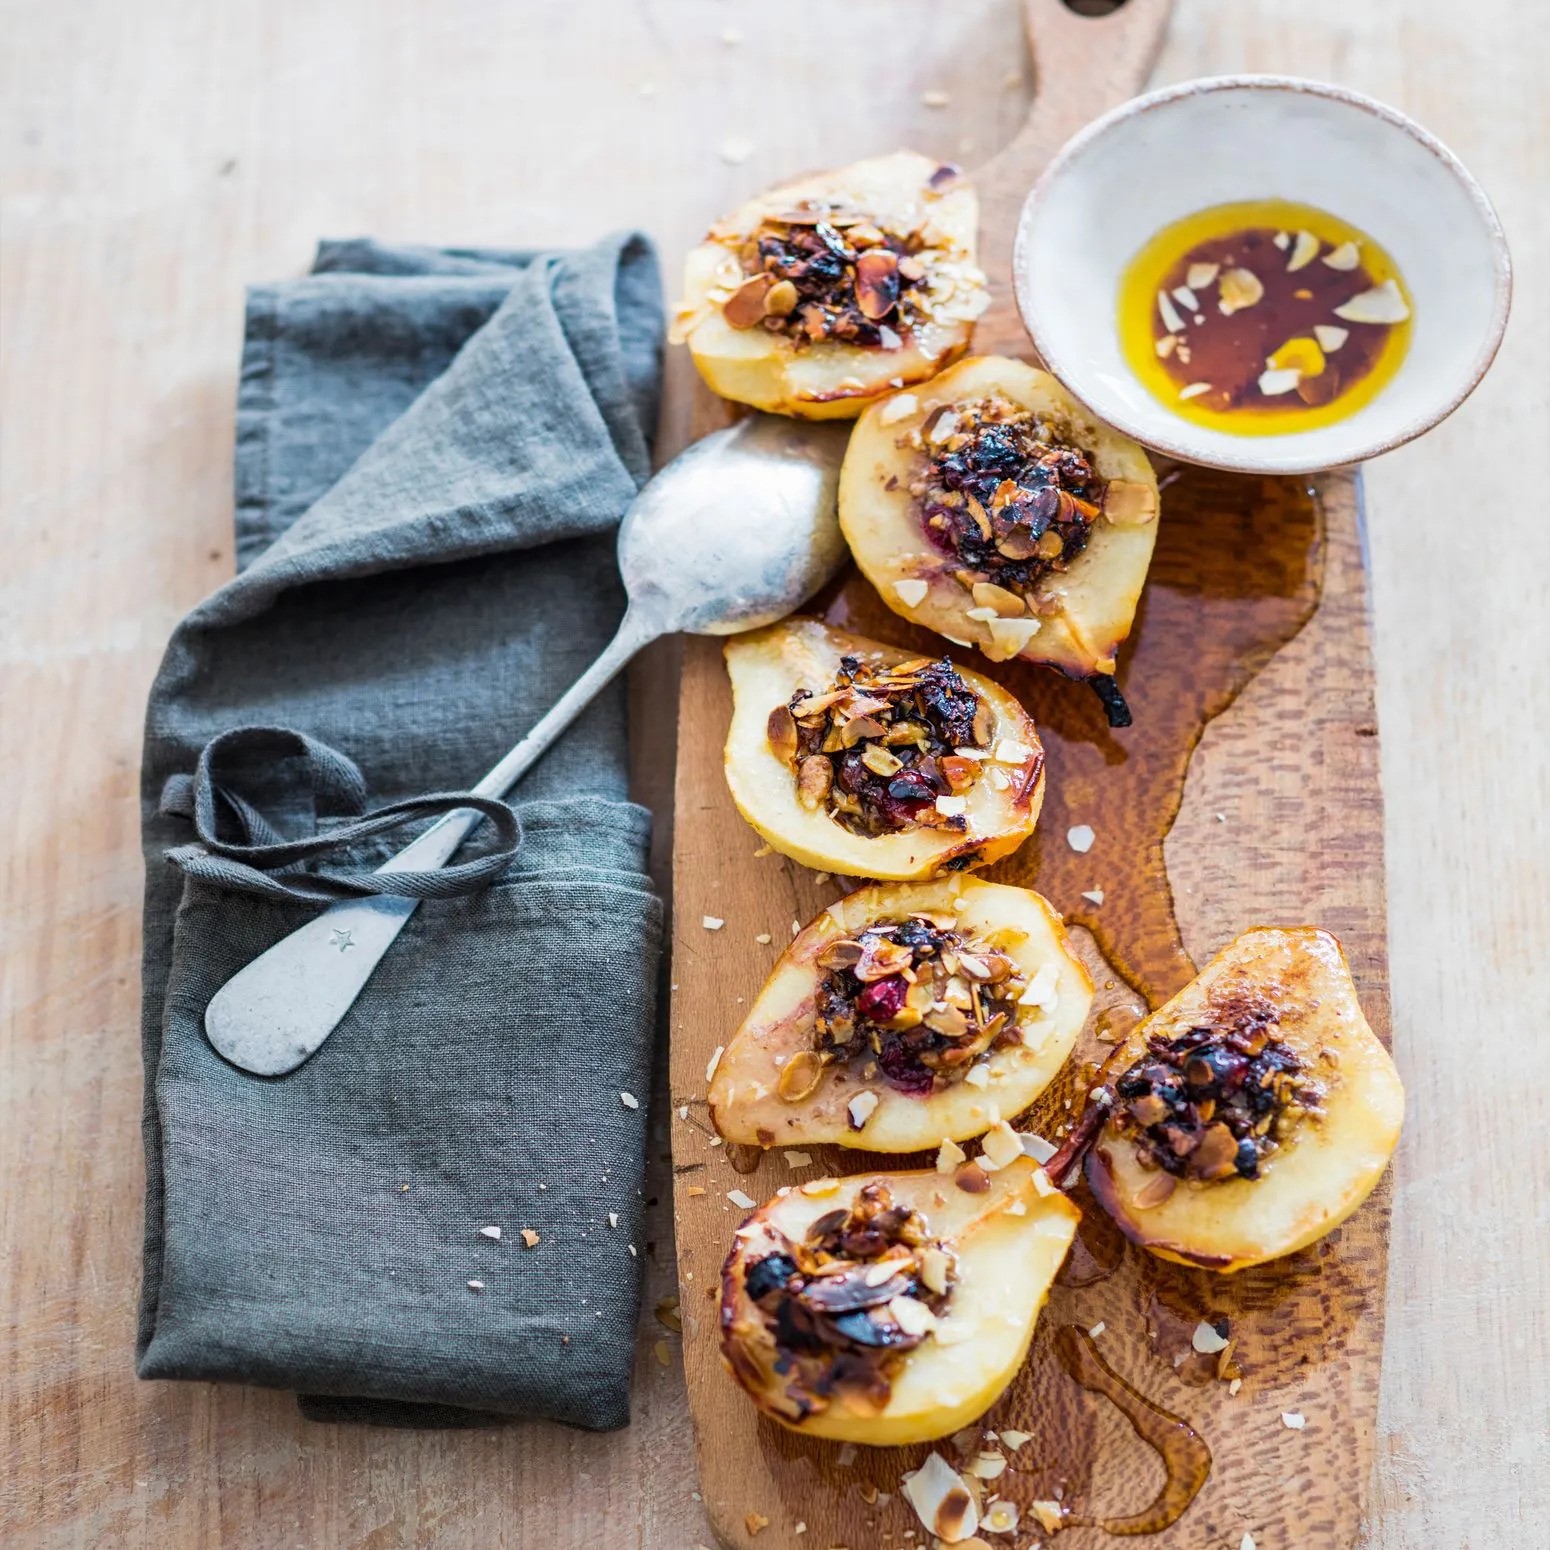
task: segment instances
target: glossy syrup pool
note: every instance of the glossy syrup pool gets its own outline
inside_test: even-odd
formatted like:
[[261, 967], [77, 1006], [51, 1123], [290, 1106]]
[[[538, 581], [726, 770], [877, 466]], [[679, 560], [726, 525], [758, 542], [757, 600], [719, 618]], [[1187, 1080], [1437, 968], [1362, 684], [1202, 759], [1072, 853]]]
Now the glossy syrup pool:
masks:
[[[1133, 257], [1120, 282], [1116, 311], [1121, 344], [1128, 364], [1152, 395], [1186, 420], [1238, 434], [1280, 434], [1334, 423], [1369, 403], [1398, 372], [1408, 348], [1411, 322], [1356, 321], [1339, 314], [1357, 295], [1388, 285], [1407, 313], [1410, 303], [1396, 264], [1373, 239], [1349, 223], [1315, 207], [1276, 200], [1223, 205], [1200, 211], [1161, 230]], [[1262, 293], [1227, 312], [1229, 276], [1250, 276]]]

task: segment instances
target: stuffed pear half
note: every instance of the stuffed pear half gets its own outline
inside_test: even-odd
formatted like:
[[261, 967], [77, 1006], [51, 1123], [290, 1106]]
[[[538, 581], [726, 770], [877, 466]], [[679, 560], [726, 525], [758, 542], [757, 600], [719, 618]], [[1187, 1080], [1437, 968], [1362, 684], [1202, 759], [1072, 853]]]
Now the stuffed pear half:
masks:
[[751, 200], [716, 224], [689, 256], [674, 337], [687, 343], [702, 378], [720, 396], [769, 411], [807, 418], [851, 418], [889, 389], [928, 378], [965, 351], [974, 319], [987, 305], [986, 280], [975, 264], [977, 197], [957, 169], [916, 154], [901, 152], [785, 183]]
[[763, 1413], [804, 1434], [886, 1447], [940, 1438], [975, 1420], [999, 1397], [1026, 1357], [1040, 1310], [1074, 1235], [1080, 1212], [1024, 1157], [991, 1174], [979, 1173], [971, 1189], [931, 1172], [887, 1173], [826, 1180], [784, 1190], [740, 1225], [722, 1275], [721, 1346], [727, 1369]]
[[888, 880], [914, 880], [988, 864], [1013, 850], [1033, 831], [1043, 797], [1045, 757], [1033, 723], [1015, 699], [996, 685], [943, 659], [922, 657], [829, 627], [817, 619], [799, 617], [733, 638], [724, 648], [735, 701], [724, 757], [729, 788], [742, 815], [776, 849], [816, 869]]
[[1020, 658], [1053, 666], [1071, 676], [1093, 679], [1110, 706], [1123, 706], [1113, 687], [1116, 651], [1130, 631], [1157, 535], [1159, 485], [1142, 447], [1096, 421], [1051, 376], [1014, 359], [981, 357], [964, 360], [922, 387], [898, 392], [868, 410], [852, 435], [840, 479], [840, 522], [859, 566], [891, 609], [948, 637], [971, 642], [994, 661]]
[[1131, 1239], [1164, 1259], [1232, 1272], [1295, 1252], [1330, 1232], [1366, 1199], [1387, 1166], [1399, 1136], [1405, 1098], [1394, 1064], [1363, 1016], [1341, 946], [1333, 936], [1315, 928], [1263, 928], [1247, 931], [1227, 946], [1190, 985], [1136, 1028], [1116, 1058], [1111, 1111], [1086, 1161], [1086, 1176], [1095, 1196]]
[[828, 908], [790, 943], [716, 1067], [709, 1095], [712, 1122], [728, 1141], [769, 1146], [829, 1143], [886, 1152], [921, 1151], [976, 1136], [1025, 1109], [1045, 1090], [1070, 1055], [1090, 1008], [1094, 987], [1070, 949], [1058, 916], [1040, 895], [1024, 889], [955, 877], [931, 882], [860, 889]]

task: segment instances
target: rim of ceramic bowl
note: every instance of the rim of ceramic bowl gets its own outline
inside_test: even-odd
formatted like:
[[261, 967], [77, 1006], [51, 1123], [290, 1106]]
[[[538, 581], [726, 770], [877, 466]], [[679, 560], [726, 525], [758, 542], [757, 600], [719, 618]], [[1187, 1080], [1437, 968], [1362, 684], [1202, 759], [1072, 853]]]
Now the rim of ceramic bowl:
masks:
[[[1195, 79], [1137, 96], [1093, 121], [1061, 147], [1030, 190], [1019, 216], [1013, 251], [1014, 292], [1021, 319], [1047, 369], [1082, 402], [1087, 403], [1076, 383], [1080, 374], [1053, 352], [1040, 325], [1028, 278], [1027, 258], [1042, 201], [1057, 178], [1066, 174], [1091, 144], [1121, 123], [1198, 95], [1243, 89], [1288, 92], [1325, 98], [1359, 109], [1408, 134], [1448, 170], [1468, 195], [1486, 231], [1493, 253], [1493, 304], [1486, 335], [1461, 386], [1435, 409], [1416, 418], [1381, 439], [1354, 449], [1337, 462], [1257, 457], [1250, 437], [1241, 455], [1207, 454], [1183, 432], [1176, 437], [1127, 415], [1104, 416], [1110, 424], [1151, 449], [1187, 462], [1239, 472], [1295, 474], [1360, 463], [1406, 444], [1443, 421], [1466, 400], [1483, 379], [1501, 346], [1511, 305], [1512, 267], [1506, 236], [1497, 213], [1481, 185], [1445, 143], [1397, 109], [1361, 93], [1328, 82], [1274, 74], [1237, 74]], [[1168, 410], [1158, 405], [1159, 421]]]

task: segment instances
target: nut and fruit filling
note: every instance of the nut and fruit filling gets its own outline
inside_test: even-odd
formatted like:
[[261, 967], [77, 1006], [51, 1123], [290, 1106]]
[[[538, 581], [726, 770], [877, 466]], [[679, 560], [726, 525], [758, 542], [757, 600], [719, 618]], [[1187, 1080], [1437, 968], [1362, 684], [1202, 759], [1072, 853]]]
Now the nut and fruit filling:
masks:
[[1049, 572], [1063, 569], [1086, 547], [1104, 502], [1105, 484], [1062, 427], [1004, 399], [994, 397], [957, 405], [944, 405], [916, 432], [927, 466], [908, 489], [919, 505], [926, 535], [935, 546], [961, 563], [958, 580], [975, 591], [976, 602], [996, 613], [1022, 611], [1029, 591]]
[[896, 350], [922, 318], [930, 249], [921, 229], [901, 234], [872, 223], [863, 213], [808, 201], [779, 216], [767, 218], [742, 244], [737, 255], [744, 277], [724, 304], [724, 317], [733, 328], [745, 329], [759, 327], [805, 344], [826, 341]]
[[1177, 1179], [1207, 1182], [1233, 1177], [1257, 1179], [1268, 1157], [1288, 1141], [1301, 1118], [1320, 1116], [1325, 1092], [1296, 1051], [1277, 1035], [1274, 1011], [1261, 1005], [1235, 1008], [1213, 1026], [1196, 1027], [1178, 1036], [1156, 1035], [1148, 1041], [1148, 1052], [1118, 1079], [1116, 1117], [1121, 1130], [1133, 1137], [1142, 1166], [1162, 1170]]
[[[881, 1078], [897, 1091], [923, 1097], [964, 1079], [980, 1058], [1019, 1041], [1019, 998], [1028, 988], [1028, 981], [995, 938], [966, 938], [946, 920], [914, 914], [901, 922], [874, 924], [858, 936], [833, 942], [817, 960], [823, 973], [815, 997], [815, 1046], [804, 1066], [845, 1061], [859, 1066], [862, 1081]], [[807, 1079], [795, 1058], [781, 1074], [796, 1083]]]
[[894, 1202], [886, 1185], [875, 1182], [864, 1186], [851, 1207], [834, 1210], [816, 1220], [800, 1242], [774, 1232], [770, 1251], [748, 1266], [744, 1283], [747, 1297], [757, 1308], [775, 1345], [774, 1373], [785, 1379], [786, 1394], [803, 1417], [824, 1409], [837, 1389], [884, 1407], [901, 1358], [925, 1341], [950, 1303], [955, 1273], [955, 1257], [941, 1242], [930, 1238], [922, 1215]]
[[925, 827], [966, 833], [965, 795], [976, 783], [994, 730], [991, 709], [965, 682], [949, 660], [916, 659], [894, 666], [843, 656], [835, 682], [824, 691], [798, 690], [785, 705], [777, 706], [768, 718], [767, 735], [771, 750], [794, 772], [800, 804], [809, 811], [825, 810], [850, 832], [869, 837]]

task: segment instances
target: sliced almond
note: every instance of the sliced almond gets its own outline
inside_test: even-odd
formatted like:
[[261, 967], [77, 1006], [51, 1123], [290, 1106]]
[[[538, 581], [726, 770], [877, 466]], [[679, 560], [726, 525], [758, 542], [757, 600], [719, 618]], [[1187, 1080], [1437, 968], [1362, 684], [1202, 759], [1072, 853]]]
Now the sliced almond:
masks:
[[726, 321], [732, 328], [745, 329], [754, 327], [765, 315], [765, 300], [774, 283], [772, 277], [765, 272], [747, 279], [726, 302], [722, 311]]
[[1192, 314], [1199, 310], [1199, 301], [1192, 289], [1187, 286], [1178, 286], [1172, 292], [1173, 298], [1188, 312]]
[[1224, 1349], [1228, 1343], [1228, 1339], [1219, 1333], [1213, 1324], [1202, 1320], [1197, 1325], [1192, 1335], [1191, 1343], [1194, 1350], [1202, 1354], [1214, 1354]]
[[900, 1490], [928, 1531], [949, 1544], [959, 1543], [975, 1533], [979, 1525], [979, 1513], [976, 1500], [967, 1483], [940, 1454], [933, 1452], [927, 1456], [920, 1468], [903, 1476]]
[[1134, 480], [1117, 479], [1107, 482], [1101, 507], [1104, 517], [1116, 526], [1142, 526], [1154, 520], [1158, 514], [1158, 501], [1156, 489], [1149, 484]]
[[1202, 381], [1190, 383], [1180, 391], [1178, 396], [1181, 401], [1191, 399], [1212, 391], [1212, 384]]
[[1319, 324], [1314, 326], [1313, 333], [1321, 349], [1327, 354], [1337, 350], [1349, 339], [1349, 330], [1335, 325]]
[[1381, 285], [1361, 293], [1334, 309], [1334, 315], [1348, 322], [1387, 325], [1402, 323], [1410, 317], [1410, 310], [1395, 280], [1389, 279]]
[[1218, 309], [1225, 316], [1258, 303], [1264, 296], [1264, 286], [1258, 276], [1246, 268], [1235, 268], [1225, 271], [1221, 276], [1218, 287]]
[[1166, 291], [1159, 291], [1157, 297], [1158, 311], [1166, 330], [1171, 334], [1182, 333], [1186, 324], [1174, 305], [1172, 299]]
[[1023, 1156], [1021, 1139], [1006, 1121], [1001, 1121], [985, 1135], [982, 1141], [981, 1167], [989, 1171], [998, 1171]]
[[1323, 257], [1323, 262], [1329, 267], [1338, 271], [1354, 271], [1360, 265], [1360, 254], [1357, 244], [1352, 241], [1345, 241]]
[[1278, 396], [1294, 391], [1302, 379], [1302, 372], [1293, 368], [1272, 368], [1261, 373], [1258, 379], [1259, 391], [1266, 396]]
[[894, 592], [907, 607], [916, 607], [923, 601], [929, 589], [928, 583], [924, 579], [910, 578], [894, 582]]
[[856, 1094], [847, 1105], [847, 1113], [851, 1127], [857, 1131], [862, 1130], [879, 1104], [879, 1098], [875, 1092], [868, 1090]]
[[915, 413], [918, 407], [918, 400], [914, 394], [902, 393], [894, 396], [883, 405], [878, 414], [879, 422], [884, 425], [893, 425]]
[[1310, 264], [1318, 253], [1320, 245], [1319, 239], [1312, 233], [1304, 230], [1297, 233], [1287, 265], [1288, 272], [1294, 272]]
[[1169, 333], [1162, 336], [1155, 341], [1155, 352], [1159, 358], [1166, 359], [1172, 354], [1178, 343], [1178, 338], [1176, 334]]
[[976, 582], [971, 590], [976, 605], [994, 610], [996, 615], [1006, 617], [1018, 617], [1026, 612], [1024, 600], [1014, 592], [990, 582]]
[[1002, 661], [1011, 659], [1024, 649], [1032, 638], [1041, 629], [1041, 620], [1030, 618], [996, 619], [987, 621], [986, 627], [991, 638], [985, 649], [985, 653], [992, 661]]
[[1220, 264], [1197, 262], [1190, 265], [1186, 274], [1186, 285], [1193, 291], [1197, 292], [1210, 286], [1216, 279], [1220, 271]]
[[906, 1294], [900, 1294], [890, 1300], [887, 1308], [906, 1335], [916, 1336], [928, 1334], [934, 1329], [936, 1322], [935, 1317], [925, 1303]]
[[934, 1245], [928, 1245], [920, 1250], [920, 1279], [927, 1289], [939, 1295], [945, 1295], [948, 1290], [951, 1261], [946, 1251]]
[[950, 1139], [944, 1139], [939, 1148], [936, 1161], [936, 1172], [946, 1175], [953, 1173], [966, 1159], [966, 1154], [960, 1146]]

